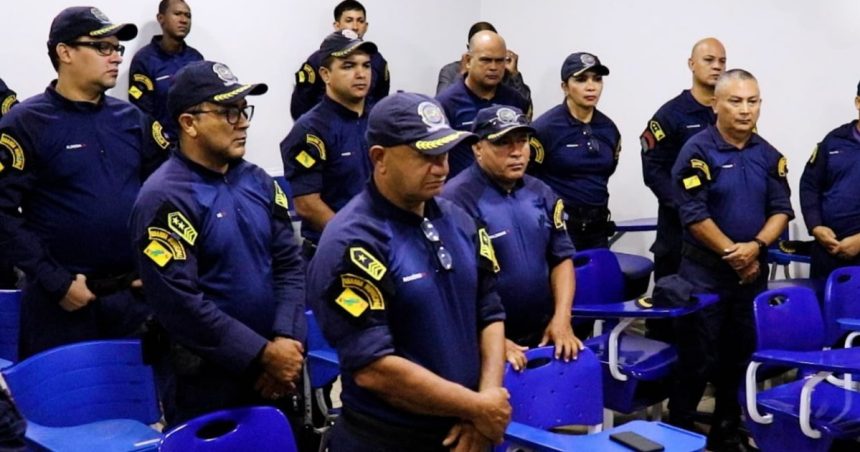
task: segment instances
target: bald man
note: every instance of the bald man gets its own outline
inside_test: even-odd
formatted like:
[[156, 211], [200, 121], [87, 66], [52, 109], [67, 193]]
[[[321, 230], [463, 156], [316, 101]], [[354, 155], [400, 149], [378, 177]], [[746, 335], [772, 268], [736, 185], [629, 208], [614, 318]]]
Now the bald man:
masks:
[[[466, 76], [444, 90], [436, 98], [442, 106], [451, 126], [458, 130], [470, 131], [478, 111], [496, 105], [503, 105], [515, 107], [525, 112], [531, 118], [531, 102], [510, 87], [501, 83], [504, 77], [508, 53], [505, 41], [500, 35], [492, 31], [486, 30], [475, 33], [469, 42], [469, 51], [466, 56]], [[474, 162], [474, 156], [470, 147], [464, 145], [455, 147], [449, 154], [449, 178], [452, 178]]]
[[715, 87], [714, 111], [717, 117], [715, 125], [710, 125], [685, 143], [672, 169], [673, 196], [684, 227], [680, 275], [694, 286], [694, 292], [718, 293], [719, 302], [677, 321], [679, 364], [677, 369], [679, 380], [673, 387], [669, 406], [671, 423], [688, 428], [692, 426], [692, 417], [708, 380], [715, 385], [715, 408], [708, 443], [709, 450], [743, 450], [743, 442], [739, 432], [740, 408], [737, 395], [746, 364], [754, 348], [753, 299], [767, 287], [767, 246], [776, 241], [793, 215], [788, 184], [786, 159], [766, 141], [754, 132], [761, 106], [759, 85], [753, 75], [741, 69], [732, 69], [720, 76]]

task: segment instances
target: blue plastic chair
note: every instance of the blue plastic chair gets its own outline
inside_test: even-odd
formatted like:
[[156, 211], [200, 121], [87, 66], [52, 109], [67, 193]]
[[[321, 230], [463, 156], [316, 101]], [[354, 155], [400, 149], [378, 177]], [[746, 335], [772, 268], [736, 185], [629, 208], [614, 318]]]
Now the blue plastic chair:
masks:
[[0, 290], [0, 369], [6, 368], [18, 361], [18, 342], [20, 326], [20, 302], [21, 294], [20, 290]]
[[75, 451], [134, 451], [156, 450], [162, 434], [148, 426], [157, 422], [161, 416], [158, 405], [152, 369], [143, 364], [140, 342], [136, 340], [117, 340], [77, 343], [55, 348], [30, 357], [3, 371], [3, 375], [22, 414], [28, 422], [26, 439], [32, 446], [52, 450]]
[[[581, 350], [576, 361], [564, 362], [553, 358], [553, 346], [527, 350], [528, 366], [521, 372], [514, 371], [508, 364], [505, 372], [504, 385], [511, 394], [512, 421], [506, 430], [505, 436], [507, 443], [497, 448], [497, 451], [519, 450], [524, 447], [540, 451], [629, 451], [624, 447], [608, 439], [610, 434], [627, 431], [633, 431], [665, 446], [667, 451], [698, 451], [705, 447], [705, 437], [657, 422], [634, 421], [603, 432], [601, 423], [603, 404], [600, 363], [589, 349]], [[588, 426], [589, 435], [574, 435], [555, 433], [549, 430], [556, 427], [573, 425]]]
[[839, 319], [860, 319], [860, 267], [854, 266], [839, 268], [833, 271], [828, 278], [825, 286], [822, 312], [824, 322], [825, 340], [827, 345], [832, 346], [840, 345], [840, 339], [846, 333], [845, 328], [839, 324]]
[[[306, 314], [307, 326], [307, 345], [308, 350], [304, 370], [304, 395], [305, 411], [304, 422], [306, 426], [321, 436], [320, 445], [320, 451], [325, 450], [328, 436], [328, 432], [338, 415], [340, 410], [328, 406], [325, 393], [325, 388], [334, 382], [340, 373], [338, 357], [336, 352], [325, 339], [312, 311], [308, 310]], [[323, 425], [316, 425], [313, 418], [313, 404], [314, 399], [323, 416]]]
[[654, 262], [650, 259], [643, 256], [619, 252], [613, 252], [617, 258], [620, 268], [625, 280], [625, 290], [624, 299], [630, 299], [635, 298], [640, 296], [647, 292], [650, 283], [651, 275], [654, 269]]
[[159, 449], [162, 452], [222, 452], [245, 451], [269, 451], [296, 452], [298, 448], [290, 425], [284, 414], [274, 407], [260, 406], [224, 410], [204, 415], [191, 420], [167, 432]]
[[[860, 433], [860, 394], [824, 381], [834, 372], [855, 372], [860, 370], [860, 349], [836, 350], [822, 350], [826, 339], [822, 318], [816, 295], [809, 289], [801, 287], [765, 291], [754, 300], [754, 310], [757, 338], [755, 352], [748, 367], [744, 393], [745, 401], [746, 423], [758, 446], [765, 451], [789, 450], [828, 451], [835, 439], [857, 437]], [[809, 375], [798, 380], [759, 392], [757, 388], [757, 371], [763, 366], [778, 366], [796, 368]]]

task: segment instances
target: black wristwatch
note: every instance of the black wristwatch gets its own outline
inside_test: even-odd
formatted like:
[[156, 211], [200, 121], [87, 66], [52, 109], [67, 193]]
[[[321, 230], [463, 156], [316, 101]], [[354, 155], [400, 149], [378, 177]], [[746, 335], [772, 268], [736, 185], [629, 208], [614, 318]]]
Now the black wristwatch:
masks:
[[759, 250], [760, 252], [766, 250], [768, 247], [768, 245], [762, 240], [756, 237], [756, 238], [753, 239], [753, 243], [754, 242], [759, 246]]

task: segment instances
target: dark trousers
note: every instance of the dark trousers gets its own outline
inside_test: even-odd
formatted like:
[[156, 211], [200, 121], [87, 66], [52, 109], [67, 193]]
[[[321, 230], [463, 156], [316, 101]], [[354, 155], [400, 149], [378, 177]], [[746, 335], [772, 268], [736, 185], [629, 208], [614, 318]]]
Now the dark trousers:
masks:
[[856, 256], [852, 259], [841, 259], [828, 253], [824, 247], [816, 241], [812, 244], [810, 252], [810, 277], [815, 278], [826, 279], [832, 271], [838, 268], [849, 266], [855, 266], [860, 265], [860, 255]]
[[738, 275], [726, 265], [719, 266], [702, 264], [685, 256], [682, 260], [679, 274], [693, 284], [697, 291], [716, 293], [720, 298], [719, 302], [698, 312], [678, 319], [675, 323], [679, 360], [675, 375], [676, 383], [671, 389], [669, 406], [671, 422], [682, 427], [691, 426], [696, 409], [708, 381], [715, 385], [715, 403], [714, 422], [729, 422], [736, 426], [739, 421], [740, 409], [738, 393], [748, 361], [755, 347], [755, 335], [753, 317], [753, 298], [766, 289], [767, 279], [767, 267], [762, 264], [762, 272], [757, 280], [747, 285], [740, 285]]
[[25, 440], [26, 422], [18, 410], [8, 393], [4, 390], [0, 388], [0, 450], [10, 452], [27, 450]]
[[151, 309], [143, 300], [142, 294], [137, 290], [127, 289], [100, 297], [81, 309], [70, 312], [63, 310], [59, 304], [60, 300], [46, 293], [39, 284], [27, 281], [22, 292], [21, 321], [21, 329], [19, 335], [19, 356], [22, 360], [39, 352], [62, 345], [90, 340], [111, 339], [139, 336], [147, 318], [151, 316]]
[[[654, 255], [654, 282], [658, 281], [660, 278], [678, 273], [681, 261], [681, 247], [683, 230], [676, 210], [661, 204], [658, 209], [658, 225], [655, 242], [650, 249]], [[645, 321], [647, 329], [647, 337], [665, 342], [674, 344], [676, 341], [672, 319], [649, 319]]]
[[381, 421], [369, 419], [365, 417], [358, 419], [348, 410], [344, 410], [341, 416], [335, 421], [328, 445], [329, 452], [438, 452], [448, 451], [450, 449], [442, 446], [444, 436], [434, 435], [424, 431], [416, 431], [392, 425]]

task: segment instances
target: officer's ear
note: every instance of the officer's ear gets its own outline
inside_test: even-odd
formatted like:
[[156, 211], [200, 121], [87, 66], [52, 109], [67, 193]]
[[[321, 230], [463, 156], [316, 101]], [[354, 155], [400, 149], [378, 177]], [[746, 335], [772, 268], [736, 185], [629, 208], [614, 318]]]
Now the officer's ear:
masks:
[[484, 140], [479, 140], [479, 141], [473, 144], [472, 143], [472, 148], [474, 156], [476, 160], [481, 161], [484, 148], [483, 147]]
[[55, 45], [55, 50], [57, 57], [58, 63], [70, 64], [72, 59], [70, 49], [71, 51], [71, 47], [64, 43], [59, 43]]
[[860, 95], [859, 95], [855, 97], [855, 107], [859, 112], [860, 110]]
[[694, 61], [692, 57], [690, 58], [688, 58], [688, 68], [689, 68], [691, 72], [693, 72], [694, 66]]
[[180, 128], [184, 133], [193, 138], [197, 136], [198, 132], [196, 128], [195, 119], [194, 115], [190, 113], [182, 113], [177, 119]]
[[379, 168], [384, 172], [384, 165], [383, 160], [385, 153], [384, 147], [377, 145], [373, 145], [369, 150], [369, 154], [371, 162], [374, 168]]
[[327, 67], [323, 65], [322, 64], [319, 68], [318, 72], [322, 81], [325, 83], [323, 84], [328, 84], [329, 81], [331, 77], [331, 70]]

